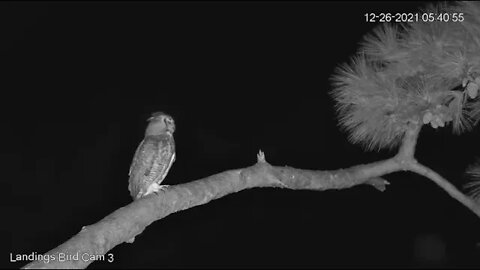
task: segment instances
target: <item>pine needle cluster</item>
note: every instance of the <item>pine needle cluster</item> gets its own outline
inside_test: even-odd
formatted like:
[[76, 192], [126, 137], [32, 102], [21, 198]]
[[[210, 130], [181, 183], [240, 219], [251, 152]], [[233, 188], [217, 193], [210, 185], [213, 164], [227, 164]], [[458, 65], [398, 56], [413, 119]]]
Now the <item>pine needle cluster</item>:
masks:
[[[470, 130], [480, 117], [480, 99], [478, 93], [480, 82], [480, 2], [455, 2], [431, 5], [423, 9], [420, 13], [449, 14], [449, 21], [437, 19], [430, 22], [424, 21], [402, 24], [385, 23], [378, 26], [369, 34], [365, 36], [356, 55], [352, 57], [350, 63], [339, 66], [332, 77], [332, 95], [335, 100], [340, 126], [349, 133], [349, 140], [353, 143], [360, 143], [368, 150], [392, 149], [398, 146], [408, 127], [409, 121], [430, 125], [434, 128], [450, 126], [455, 134]], [[454, 22], [452, 14], [457, 14]]]

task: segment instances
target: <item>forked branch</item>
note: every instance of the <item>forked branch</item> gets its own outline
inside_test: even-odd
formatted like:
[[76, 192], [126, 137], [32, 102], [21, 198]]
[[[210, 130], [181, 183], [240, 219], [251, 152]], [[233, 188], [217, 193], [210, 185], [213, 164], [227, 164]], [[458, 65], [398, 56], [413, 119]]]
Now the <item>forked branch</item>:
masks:
[[410, 126], [410, 128], [405, 135], [396, 158], [401, 164], [404, 169], [424, 176], [431, 180], [447, 192], [451, 196], [463, 204], [478, 216], [480, 217], [480, 205], [476, 203], [473, 199], [460, 192], [455, 186], [431, 169], [417, 162], [414, 157], [414, 153], [419, 133], [422, 125], [416, 122]]

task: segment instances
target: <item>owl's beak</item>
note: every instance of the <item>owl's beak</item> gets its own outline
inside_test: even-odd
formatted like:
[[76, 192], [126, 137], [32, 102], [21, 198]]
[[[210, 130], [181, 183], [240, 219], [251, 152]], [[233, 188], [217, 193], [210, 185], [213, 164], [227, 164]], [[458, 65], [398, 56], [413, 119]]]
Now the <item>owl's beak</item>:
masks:
[[175, 129], [175, 125], [173, 119], [169, 118], [168, 117], [165, 121], [165, 123], [168, 129], [172, 131], [173, 133]]

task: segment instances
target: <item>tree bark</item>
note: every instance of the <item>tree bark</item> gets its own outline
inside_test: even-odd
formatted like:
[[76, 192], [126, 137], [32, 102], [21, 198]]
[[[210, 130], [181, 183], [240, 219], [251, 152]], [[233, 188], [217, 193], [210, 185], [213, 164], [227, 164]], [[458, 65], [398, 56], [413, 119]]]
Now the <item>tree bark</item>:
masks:
[[[409, 123], [410, 128], [404, 136], [402, 143], [396, 156], [387, 160], [366, 164], [354, 166], [350, 168], [330, 171], [323, 171], [305, 170], [288, 167], [272, 166], [266, 162], [264, 155], [260, 150], [255, 165], [246, 168], [227, 171], [202, 179], [179, 185], [171, 186], [157, 194], [152, 194], [139, 199], [115, 211], [95, 224], [83, 227], [79, 233], [61, 245], [43, 255], [47, 258], [54, 258], [48, 261], [39, 259], [28, 264], [23, 268], [85, 268], [94, 260], [82, 260], [86, 257], [104, 255], [115, 246], [124, 242], [132, 243], [135, 237], [139, 235], [148, 225], [173, 213], [204, 204], [229, 194], [256, 187], [275, 187], [299, 190], [316, 190], [339, 189], [348, 188], [362, 184], [370, 184], [382, 192], [389, 183], [380, 176], [398, 171], [412, 171], [428, 178], [444, 189], [447, 193], [467, 207], [480, 217], [480, 205], [470, 198], [462, 193], [446, 180], [432, 170], [417, 162], [414, 155], [417, 139], [422, 126], [418, 121]], [[60, 255], [78, 255], [79, 260], [67, 260], [59, 261]]]
[[[152, 194], [139, 199], [113, 212], [95, 224], [83, 227], [81, 231], [64, 243], [42, 255], [51, 260], [47, 261], [39, 259], [28, 264], [23, 268], [85, 268], [93, 261], [81, 259], [105, 254], [115, 246], [124, 242], [132, 242], [148, 225], [173, 213], [207, 203], [212, 200], [220, 198], [228, 194], [255, 187], [276, 187], [294, 189], [320, 190], [349, 188], [356, 185], [369, 184], [383, 192], [388, 182], [378, 176], [400, 169], [399, 163], [392, 159], [365, 165], [359, 165], [351, 168], [331, 171], [322, 171], [304, 170], [287, 167], [280, 167], [272, 166], [266, 162], [262, 152], [258, 156], [258, 162], [254, 165], [246, 168], [227, 171], [202, 179], [179, 185], [171, 186], [157, 194]], [[61, 254], [64, 258], [66, 254], [72, 256], [77, 255], [79, 259], [59, 261]]]

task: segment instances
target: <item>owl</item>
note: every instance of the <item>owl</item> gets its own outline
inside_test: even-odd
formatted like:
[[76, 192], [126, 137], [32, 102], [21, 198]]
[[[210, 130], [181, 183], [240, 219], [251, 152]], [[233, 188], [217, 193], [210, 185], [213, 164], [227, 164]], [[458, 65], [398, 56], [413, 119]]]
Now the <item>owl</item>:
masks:
[[162, 112], [155, 112], [148, 120], [149, 123], [146, 129], [144, 138], [136, 150], [129, 172], [129, 184], [128, 188], [132, 197], [135, 200], [152, 193], [164, 189], [167, 185], [160, 185], [168, 173], [175, 159], [175, 145], [173, 135], [175, 128], [175, 124], [172, 117]]

